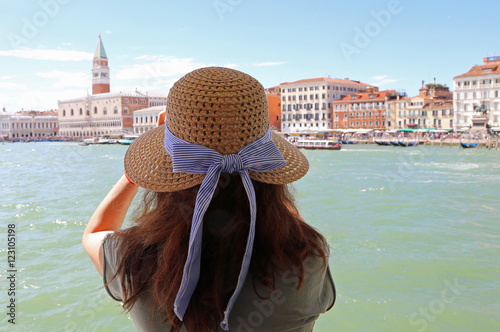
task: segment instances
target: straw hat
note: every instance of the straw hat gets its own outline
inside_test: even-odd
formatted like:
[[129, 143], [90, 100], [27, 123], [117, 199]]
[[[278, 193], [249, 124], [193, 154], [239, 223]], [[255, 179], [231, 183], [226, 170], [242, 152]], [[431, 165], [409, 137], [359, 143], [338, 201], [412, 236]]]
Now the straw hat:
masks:
[[[208, 67], [192, 71], [177, 81], [170, 90], [167, 101], [165, 122], [172, 134], [185, 141], [205, 146], [222, 154], [234, 154], [266, 133], [269, 127], [268, 105], [264, 89], [258, 81], [249, 75], [233, 69], [218, 67]], [[191, 174], [172, 171], [172, 159], [165, 149], [165, 129], [163, 125], [143, 134], [131, 144], [126, 154], [124, 162], [127, 175], [134, 183], [144, 188], [159, 192], [168, 192], [184, 190], [202, 183], [206, 174]], [[286, 184], [298, 180], [307, 173], [309, 166], [307, 159], [299, 150], [279, 135], [272, 133], [272, 139], [286, 160], [286, 165], [273, 170], [262, 172], [249, 171], [250, 177], [259, 182], [274, 184]]]

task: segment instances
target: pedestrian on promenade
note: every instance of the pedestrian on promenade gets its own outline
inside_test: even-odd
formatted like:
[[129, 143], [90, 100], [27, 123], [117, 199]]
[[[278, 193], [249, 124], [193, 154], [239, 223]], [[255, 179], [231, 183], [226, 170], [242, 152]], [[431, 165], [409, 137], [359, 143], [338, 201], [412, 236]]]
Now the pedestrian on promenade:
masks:
[[[125, 172], [94, 212], [85, 230], [82, 242], [96, 269], [103, 277], [105, 287], [111, 297], [122, 302], [123, 308], [128, 311], [138, 331], [312, 331], [316, 318], [334, 305], [335, 291], [328, 265], [329, 248], [324, 237], [301, 218], [287, 185], [305, 176], [309, 166], [306, 157], [287, 140], [271, 132], [265, 91], [260, 83], [249, 75], [227, 68], [209, 67], [196, 70], [186, 75], [174, 84], [169, 93], [164, 117], [160, 116], [159, 126], [136, 139], [125, 155]], [[131, 227], [122, 230], [123, 220], [140, 186], [145, 194]]]

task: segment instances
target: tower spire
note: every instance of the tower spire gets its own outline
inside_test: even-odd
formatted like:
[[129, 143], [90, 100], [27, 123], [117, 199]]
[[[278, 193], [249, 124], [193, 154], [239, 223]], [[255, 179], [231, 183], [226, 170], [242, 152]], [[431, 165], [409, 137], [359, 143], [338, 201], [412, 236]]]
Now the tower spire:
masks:
[[94, 59], [99, 58], [107, 58], [107, 57], [102, 41], [101, 37], [101, 33], [99, 33], [99, 38], [98, 42], [94, 55]]

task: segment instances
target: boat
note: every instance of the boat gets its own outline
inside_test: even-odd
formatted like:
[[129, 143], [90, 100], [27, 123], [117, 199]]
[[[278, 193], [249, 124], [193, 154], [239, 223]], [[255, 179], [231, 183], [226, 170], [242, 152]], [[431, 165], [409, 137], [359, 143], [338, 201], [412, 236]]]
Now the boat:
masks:
[[347, 140], [341, 140], [341, 143], [344, 144], [357, 144], [358, 142]]
[[341, 148], [341, 143], [337, 141], [329, 140], [298, 140], [295, 144], [297, 148], [310, 149], [336, 150], [340, 150]]
[[478, 146], [478, 142], [472, 143], [466, 143], [460, 142], [461, 147], [466, 148], [473, 148], [477, 146]]
[[391, 143], [390, 141], [391, 145], [395, 146], [399, 146], [399, 142], [395, 142], [391, 141]]
[[391, 142], [383, 141], [376, 141], [374, 142], [378, 145], [385, 146], [390, 146], [391, 144]]
[[135, 139], [139, 137], [139, 135], [125, 135], [123, 138], [123, 139], [118, 140], [117, 143], [120, 144], [124, 145], [128, 145], [132, 144], [132, 143]]
[[407, 147], [411, 146], [415, 146], [418, 145], [418, 142], [399, 142], [399, 144], [398, 142], [399, 146]]

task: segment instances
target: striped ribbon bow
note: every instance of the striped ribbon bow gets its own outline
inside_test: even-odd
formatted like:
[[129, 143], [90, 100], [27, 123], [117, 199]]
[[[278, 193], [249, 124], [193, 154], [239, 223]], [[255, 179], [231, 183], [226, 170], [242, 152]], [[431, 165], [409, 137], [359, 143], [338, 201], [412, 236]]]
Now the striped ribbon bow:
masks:
[[222, 172], [230, 173], [239, 172], [250, 203], [251, 223], [245, 251], [236, 287], [227, 305], [221, 326], [224, 330], [228, 330], [228, 317], [245, 281], [250, 263], [255, 235], [256, 211], [257, 211], [254, 187], [249, 175], [249, 170], [260, 172], [279, 168], [287, 163], [277, 147], [272, 140], [270, 129], [260, 138], [241, 149], [237, 154], [223, 155], [207, 147], [187, 142], [173, 135], [165, 124], [165, 147], [172, 159], [174, 172], [180, 172], [198, 174], [206, 174], [197, 195], [191, 227], [187, 260], [184, 267], [182, 280], [174, 305], [174, 311], [177, 316], [182, 321], [186, 310], [199, 279], [200, 272], [202, 237], [202, 224], [204, 215], [210, 203], [221, 173]]

